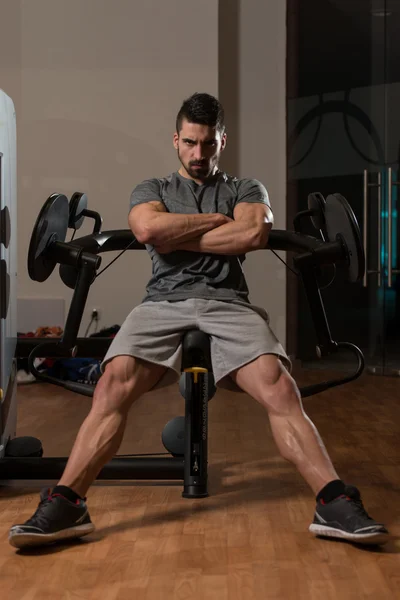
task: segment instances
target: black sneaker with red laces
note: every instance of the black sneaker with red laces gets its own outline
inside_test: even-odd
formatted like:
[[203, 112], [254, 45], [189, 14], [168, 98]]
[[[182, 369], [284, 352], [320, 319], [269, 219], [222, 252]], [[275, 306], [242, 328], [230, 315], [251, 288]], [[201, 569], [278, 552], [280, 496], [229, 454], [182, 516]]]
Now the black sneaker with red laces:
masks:
[[41, 492], [40, 502], [37, 509], [32, 517], [22, 524], [13, 525], [9, 532], [9, 543], [16, 548], [23, 548], [29, 546], [38, 546], [60, 541], [79, 538], [92, 532], [95, 528], [91, 521], [85, 501], [81, 499], [72, 502], [60, 494], [51, 494], [50, 490], [46, 489]]
[[381, 523], [377, 522], [369, 516], [364, 507], [361, 498], [359, 490], [354, 486], [346, 485], [345, 495], [342, 495], [328, 503], [318, 502], [316, 508], [313, 523], [309, 526], [309, 531], [315, 535], [334, 538], [338, 538], [362, 544], [380, 545], [386, 543], [390, 538], [389, 533], [385, 526]]

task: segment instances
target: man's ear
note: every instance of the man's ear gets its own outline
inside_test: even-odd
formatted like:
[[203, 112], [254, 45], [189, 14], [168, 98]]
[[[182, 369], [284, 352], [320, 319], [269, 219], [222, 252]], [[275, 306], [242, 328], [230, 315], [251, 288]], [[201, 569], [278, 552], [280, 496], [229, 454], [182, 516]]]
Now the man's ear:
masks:
[[175, 132], [173, 136], [173, 144], [175, 149], [178, 150], [179, 134]]
[[225, 132], [222, 137], [221, 144], [221, 150], [224, 150], [226, 146], [227, 139], [227, 135]]

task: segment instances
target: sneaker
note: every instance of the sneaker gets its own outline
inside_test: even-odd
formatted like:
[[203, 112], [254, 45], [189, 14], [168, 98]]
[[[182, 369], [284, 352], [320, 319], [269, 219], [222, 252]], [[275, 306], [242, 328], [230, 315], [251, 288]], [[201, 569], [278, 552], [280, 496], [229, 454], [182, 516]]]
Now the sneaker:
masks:
[[362, 502], [359, 490], [353, 486], [346, 486], [346, 494], [326, 504], [318, 502], [313, 522], [309, 527], [309, 531], [316, 535], [328, 537], [339, 538], [362, 544], [385, 544], [389, 539], [389, 533], [383, 524], [378, 523], [367, 514]]
[[59, 494], [51, 495], [50, 489], [45, 489], [41, 491], [40, 502], [36, 511], [32, 517], [22, 524], [12, 526], [9, 532], [9, 541], [11, 545], [17, 548], [22, 548], [28, 546], [35, 546], [47, 544], [62, 540], [77, 538], [91, 533], [95, 528], [91, 521], [87, 507], [84, 500], [78, 500], [75, 504]]

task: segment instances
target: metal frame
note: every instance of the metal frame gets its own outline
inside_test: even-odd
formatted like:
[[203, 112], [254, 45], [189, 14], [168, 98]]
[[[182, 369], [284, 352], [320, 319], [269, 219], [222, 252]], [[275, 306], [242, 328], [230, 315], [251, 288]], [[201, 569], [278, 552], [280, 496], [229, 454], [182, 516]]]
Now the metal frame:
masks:
[[[208, 404], [210, 397], [206, 378], [213, 375], [204, 365], [204, 361], [200, 361], [199, 366], [193, 365], [185, 370], [182, 374], [184, 382], [182, 395], [185, 399], [185, 449], [184, 456], [158, 457], [116, 457], [106, 464], [97, 476], [97, 480], [174, 480], [183, 481], [183, 489], [182, 496], [186, 498], [198, 498], [208, 496]], [[15, 480], [60, 480], [68, 459], [64, 457], [6, 457], [0, 459], [0, 481]], [[112, 340], [94, 338], [90, 340], [85, 338], [84, 351], [78, 339], [78, 346], [87, 357], [88, 348], [97, 346], [97, 351], [88, 353], [98, 355]], [[19, 357], [29, 355], [33, 348], [38, 347], [38, 340], [28, 338], [19, 340], [17, 351]], [[199, 342], [198, 346], [192, 346], [191, 350], [197, 353], [209, 353], [209, 336], [201, 332], [196, 332]], [[54, 352], [55, 357], [60, 355]]]

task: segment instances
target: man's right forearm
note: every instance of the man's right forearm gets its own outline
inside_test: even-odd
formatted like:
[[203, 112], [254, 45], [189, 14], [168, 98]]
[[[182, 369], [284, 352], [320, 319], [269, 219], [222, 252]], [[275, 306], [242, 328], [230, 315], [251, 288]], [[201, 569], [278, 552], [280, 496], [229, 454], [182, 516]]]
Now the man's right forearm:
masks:
[[160, 246], [173, 243], [179, 244], [196, 238], [209, 231], [218, 227], [226, 222], [224, 215], [219, 213], [203, 214], [187, 214], [167, 213], [161, 212], [150, 220], [146, 228], [146, 243], [156, 246]]

